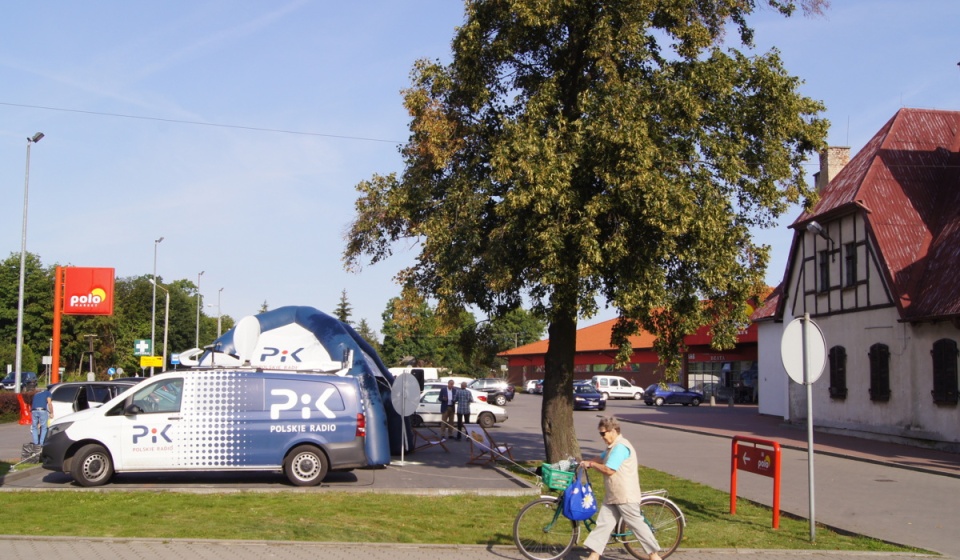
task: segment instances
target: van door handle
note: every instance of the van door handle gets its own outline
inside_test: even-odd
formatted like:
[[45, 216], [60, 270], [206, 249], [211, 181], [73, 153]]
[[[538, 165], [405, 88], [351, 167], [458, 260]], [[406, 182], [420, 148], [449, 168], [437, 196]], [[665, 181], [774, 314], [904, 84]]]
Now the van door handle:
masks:
[[181, 418], [177, 416], [178, 417], [168, 417], [168, 420], [180, 420]]

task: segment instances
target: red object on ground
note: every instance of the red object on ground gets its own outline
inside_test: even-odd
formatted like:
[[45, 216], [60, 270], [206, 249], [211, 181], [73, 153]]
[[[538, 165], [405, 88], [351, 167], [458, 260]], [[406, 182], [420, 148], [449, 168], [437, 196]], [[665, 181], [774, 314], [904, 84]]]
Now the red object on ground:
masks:
[[16, 395], [19, 403], [20, 411], [19, 425], [30, 425], [32, 421], [30, 406], [26, 403], [21, 392]]
[[[781, 448], [778, 442], [738, 435], [733, 438], [732, 443], [731, 487], [730, 496], [730, 515], [736, 515], [737, 471], [741, 470], [773, 478], [773, 513], [772, 528], [779, 529], [780, 505], [780, 482]], [[749, 446], [740, 443], [752, 444]]]

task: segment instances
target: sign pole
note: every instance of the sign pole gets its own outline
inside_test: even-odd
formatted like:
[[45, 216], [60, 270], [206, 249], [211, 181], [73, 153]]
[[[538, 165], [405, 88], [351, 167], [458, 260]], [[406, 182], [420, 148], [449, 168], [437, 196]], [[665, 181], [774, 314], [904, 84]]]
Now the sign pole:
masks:
[[808, 331], [810, 323], [809, 313], [805, 313], [803, 318], [802, 341], [803, 370], [806, 393], [807, 422], [808, 468], [809, 523], [810, 541], [814, 543], [816, 538], [815, 519], [815, 501], [813, 423], [812, 416], [812, 385], [810, 368], [811, 364], [808, 354]]

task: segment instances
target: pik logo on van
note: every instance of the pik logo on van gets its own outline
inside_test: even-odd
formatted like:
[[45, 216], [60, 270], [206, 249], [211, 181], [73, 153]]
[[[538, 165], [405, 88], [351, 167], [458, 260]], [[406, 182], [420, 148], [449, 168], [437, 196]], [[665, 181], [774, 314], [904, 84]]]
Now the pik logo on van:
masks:
[[335, 390], [333, 387], [328, 387], [314, 402], [313, 395], [308, 393], [298, 394], [294, 391], [289, 389], [274, 389], [270, 391], [271, 396], [283, 397], [285, 402], [270, 404], [270, 417], [273, 421], [279, 419], [281, 411], [300, 408], [300, 414], [302, 419], [311, 419], [313, 410], [315, 409], [326, 418], [331, 419], [337, 417], [326, 405], [327, 400], [334, 394]]
[[264, 351], [259, 361], [264, 362], [267, 358], [271, 358], [279, 355], [281, 363], [285, 363], [288, 356], [294, 361], [300, 363], [301, 361], [298, 355], [304, 348], [299, 348], [291, 352], [287, 350], [282, 350], [278, 348], [270, 347], [264, 347]]
[[151, 428], [141, 425], [136, 425], [132, 427], [140, 433], [133, 433], [133, 445], [139, 444], [141, 439], [149, 436], [151, 439], [151, 443], [155, 444], [158, 443], [158, 436], [163, 438], [167, 442], [172, 443], [172, 440], [166, 435], [168, 430], [173, 426], [168, 424], [160, 431], [156, 428]]

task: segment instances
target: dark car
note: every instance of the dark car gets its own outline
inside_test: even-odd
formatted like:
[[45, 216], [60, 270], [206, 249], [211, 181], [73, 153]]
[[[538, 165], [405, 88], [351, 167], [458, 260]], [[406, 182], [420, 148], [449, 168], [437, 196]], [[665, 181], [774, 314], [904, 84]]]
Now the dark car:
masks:
[[512, 401], [515, 394], [515, 388], [507, 380], [492, 378], [485, 378], [475, 380], [467, 386], [471, 389], [482, 391], [488, 394], [488, 402], [500, 406], [505, 405], [507, 401]]
[[[20, 378], [21, 392], [28, 390], [34, 389], [37, 387], [38, 381], [37, 374], [34, 372], [22, 372]], [[2, 381], [2, 387], [6, 390], [16, 390], [16, 383], [15, 372], [10, 372]]]
[[704, 395], [699, 392], [690, 390], [679, 384], [673, 383], [669, 383], [663, 386], [656, 384], [650, 385], [644, 392], [643, 397], [645, 404], [660, 406], [667, 404], [677, 404], [698, 406], [704, 399]]
[[605, 410], [606, 404], [606, 400], [602, 393], [590, 383], [576, 383], [573, 385], [574, 397], [573, 410]]

